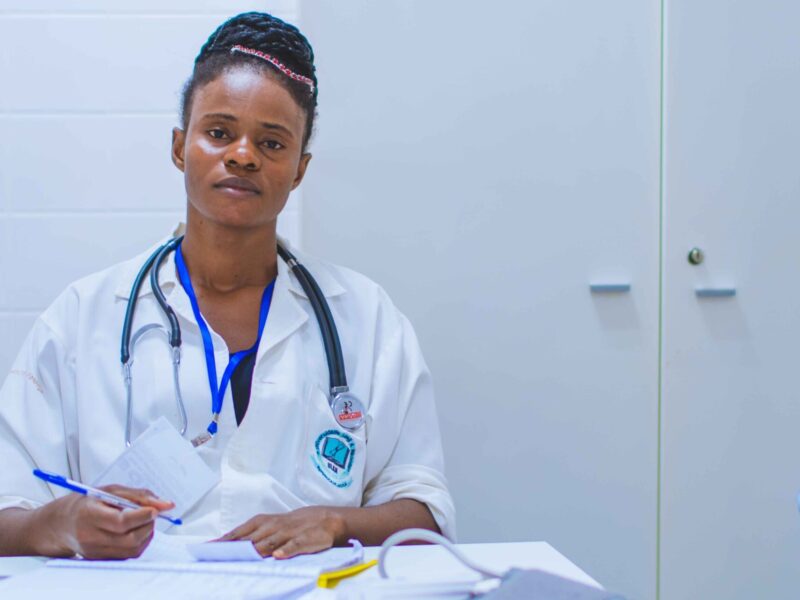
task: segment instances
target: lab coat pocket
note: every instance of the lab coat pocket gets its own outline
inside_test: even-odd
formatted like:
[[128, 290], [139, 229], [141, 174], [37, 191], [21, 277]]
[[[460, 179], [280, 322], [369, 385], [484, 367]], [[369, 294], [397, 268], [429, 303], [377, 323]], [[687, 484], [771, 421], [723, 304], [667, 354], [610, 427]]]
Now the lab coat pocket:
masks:
[[362, 506], [363, 482], [366, 455], [365, 426], [355, 431], [346, 430], [339, 426], [331, 411], [326, 394], [318, 387], [313, 385], [307, 396], [304, 443], [301, 451], [300, 486], [304, 498], [313, 505]]

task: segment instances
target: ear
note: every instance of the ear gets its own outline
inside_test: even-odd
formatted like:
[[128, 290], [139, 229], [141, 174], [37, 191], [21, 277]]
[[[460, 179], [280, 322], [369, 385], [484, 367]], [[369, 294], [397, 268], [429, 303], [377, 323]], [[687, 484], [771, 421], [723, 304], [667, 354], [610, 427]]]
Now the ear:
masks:
[[301, 155], [300, 160], [298, 164], [296, 175], [292, 185], [292, 190], [296, 189], [302, 181], [306, 172], [307, 166], [313, 156], [309, 153], [305, 153]]
[[185, 138], [186, 134], [185, 131], [175, 126], [172, 131], [171, 157], [174, 165], [182, 172], [185, 170], [185, 162], [184, 158], [185, 148]]

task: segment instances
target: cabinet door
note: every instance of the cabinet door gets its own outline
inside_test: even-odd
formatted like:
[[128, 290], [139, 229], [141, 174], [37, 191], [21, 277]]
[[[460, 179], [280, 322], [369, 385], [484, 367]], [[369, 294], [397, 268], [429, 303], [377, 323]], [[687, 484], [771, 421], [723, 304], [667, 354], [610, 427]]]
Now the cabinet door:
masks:
[[[797, 386], [800, 328], [800, 253], [797, 234], [800, 221], [800, 129], [800, 4], [791, 0], [729, 2], [725, 0], [668, 0], [666, 4], [665, 255], [661, 589], [661, 600], [707, 598], [780, 600], [799, 597], [800, 587], [800, 520], [795, 499], [800, 487], [800, 393]], [[704, 262], [691, 266], [686, 255], [695, 246], [705, 251]], [[722, 294], [700, 297], [697, 290]]]
[[[319, 126], [304, 190], [304, 244], [310, 251], [366, 273], [381, 283], [414, 324], [434, 377], [451, 487], [457, 505], [460, 541], [546, 540], [602, 583], [638, 600], [655, 597], [657, 473], [660, 15], [658, 2], [620, 1], [459, 3], [406, 0], [329, 2], [303, 2], [303, 26], [315, 46], [320, 80]], [[628, 292], [589, 291], [591, 284], [631, 284]]]

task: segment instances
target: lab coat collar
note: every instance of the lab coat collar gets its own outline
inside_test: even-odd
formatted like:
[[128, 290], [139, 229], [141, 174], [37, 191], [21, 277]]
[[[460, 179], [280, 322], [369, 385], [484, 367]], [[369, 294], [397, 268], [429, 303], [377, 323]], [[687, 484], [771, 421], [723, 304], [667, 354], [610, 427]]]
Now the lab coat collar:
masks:
[[[345, 293], [346, 291], [330, 272], [326, 265], [297, 251], [285, 239], [279, 238], [280, 243], [297, 256], [298, 260], [310, 271], [326, 298], [331, 298]], [[125, 300], [129, 299], [133, 282], [141, 267], [155, 249], [170, 239], [171, 236], [160, 241], [145, 252], [134, 258], [125, 265], [123, 275], [115, 291], [117, 297]], [[159, 282], [168, 300], [173, 289], [179, 284], [173, 252], [167, 257], [159, 273]], [[280, 287], [279, 282], [285, 281], [285, 287], [301, 298], [307, 299], [307, 295], [298, 281], [291, 273], [289, 268], [283, 260], [278, 258], [278, 277], [276, 283], [276, 288]], [[153, 293], [148, 275], [143, 282], [140, 290], [139, 297], [144, 297]]]
[[[278, 275], [276, 279], [268, 320], [268, 325], [258, 349], [256, 362], [267, 352], [288, 337], [309, 319], [309, 312], [301, 306], [301, 301], [307, 301], [307, 296], [285, 262], [279, 258], [278, 263]], [[159, 282], [168, 304], [184, 323], [182, 326], [197, 327], [189, 298], [180, 285], [175, 264], [175, 255], [173, 251], [165, 260], [159, 274]], [[314, 277], [326, 298], [344, 294], [345, 290], [333, 276], [325, 265], [312, 259], [308, 259], [295, 251], [283, 240], [279, 241], [296, 254], [301, 263], [305, 264]], [[156, 248], [171, 238], [166, 238], [125, 265], [125, 272], [116, 290], [116, 296], [125, 300], [129, 299], [134, 279], [144, 263]], [[153, 293], [148, 276], [143, 282], [139, 294], [140, 300]], [[212, 332], [212, 337], [217, 339], [217, 334]], [[215, 347], [222, 340], [214, 342]]]

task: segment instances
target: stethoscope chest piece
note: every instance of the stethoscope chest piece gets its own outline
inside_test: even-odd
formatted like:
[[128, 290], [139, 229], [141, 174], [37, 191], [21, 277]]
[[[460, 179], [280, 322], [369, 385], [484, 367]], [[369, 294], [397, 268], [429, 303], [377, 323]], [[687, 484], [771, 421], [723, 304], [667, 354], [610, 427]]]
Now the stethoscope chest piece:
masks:
[[334, 395], [331, 407], [334, 416], [339, 425], [344, 429], [353, 430], [359, 429], [364, 424], [365, 414], [364, 406], [361, 401], [351, 393], [347, 392], [341, 392]]

